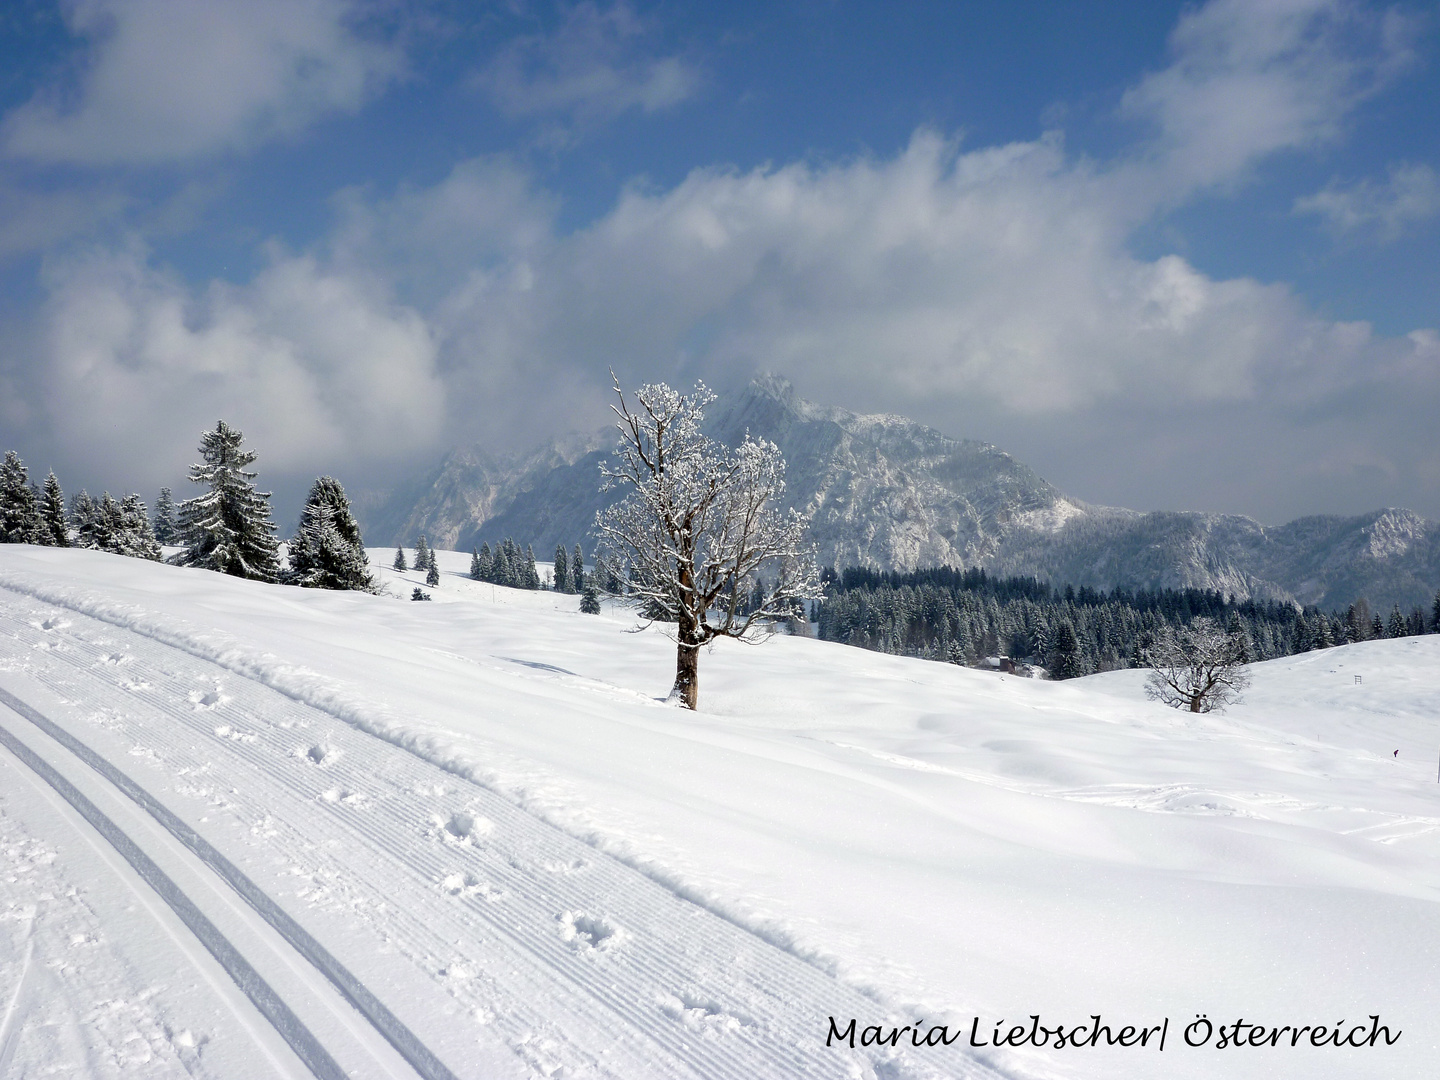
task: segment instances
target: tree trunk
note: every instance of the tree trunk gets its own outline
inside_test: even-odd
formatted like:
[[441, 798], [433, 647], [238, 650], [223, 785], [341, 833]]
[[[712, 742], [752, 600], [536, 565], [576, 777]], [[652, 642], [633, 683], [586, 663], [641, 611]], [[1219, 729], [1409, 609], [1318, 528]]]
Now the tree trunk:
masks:
[[676, 678], [671, 694], [672, 698], [678, 699], [686, 708], [693, 710], [698, 709], [698, 665], [699, 645], [687, 643], [682, 635], [677, 647]]
[[[677, 615], [677, 648], [676, 679], [671, 694], [672, 699], [678, 699], [686, 708], [694, 710], [698, 709], [698, 662], [699, 648], [702, 642], [700, 619], [683, 603]], [[688, 563], [682, 562], [678, 575], [681, 597], [688, 597], [693, 586], [693, 573]]]

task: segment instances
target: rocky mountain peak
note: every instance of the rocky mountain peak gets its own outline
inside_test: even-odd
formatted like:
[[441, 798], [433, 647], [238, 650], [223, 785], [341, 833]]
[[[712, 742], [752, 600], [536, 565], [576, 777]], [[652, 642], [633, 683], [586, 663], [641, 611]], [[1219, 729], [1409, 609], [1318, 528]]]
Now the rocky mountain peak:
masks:
[[[1405, 509], [1389, 509], [1351, 518], [1320, 515], [1269, 528], [1241, 515], [1135, 511], [1091, 505], [1064, 494], [1023, 463], [989, 443], [954, 438], [900, 415], [858, 413], [804, 401], [783, 376], [767, 373], [712, 404], [705, 427], [711, 437], [733, 446], [748, 434], [775, 442], [787, 462], [786, 502], [811, 520], [810, 534], [822, 564], [904, 570], [949, 564], [1099, 588], [1204, 588], [1243, 598], [1282, 599], [1334, 608], [1364, 595], [1376, 607], [1428, 605], [1440, 580], [1440, 527]], [[528, 453], [497, 458], [474, 448], [460, 448], [436, 469], [397, 494], [365, 527], [372, 541], [411, 543], [422, 532], [440, 546], [466, 548], [511, 537], [543, 554], [559, 543], [592, 545], [595, 512], [615, 495], [599, 491], [599, 467], [614, 445], [614, 432], [560, 439]]]

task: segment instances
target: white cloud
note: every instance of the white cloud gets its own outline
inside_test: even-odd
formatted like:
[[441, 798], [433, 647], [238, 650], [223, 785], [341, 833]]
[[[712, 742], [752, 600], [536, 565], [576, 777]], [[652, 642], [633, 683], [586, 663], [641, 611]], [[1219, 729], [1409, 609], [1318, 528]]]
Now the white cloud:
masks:
[[1309, 149], [1339, 139], [1354, 108], [1414, 62], [1415, 24], [1394, 10], [1378, 15], [1347, 0], [1214, 0], [1183, 15], [1170, 38], [1172, 65], [1143, 79], [1123, 96], [1122, 114], [1152, 123], [1156, 136], [1143, 155], [1153, 177], [1176, 202], [1195, 189], [1242, 180], [1251, 164], [1276, 151]]
[[509, 44], [477, 77], [476, 82], [506, 114], [513, 116], [568, 115], [581, 122], [607, 120], [636, 107], [646, 113], [670, 108], [690, 96], [699, 85], [698, 72], [679, 55], [655, 57], [644, 51], [647, 28], [626, 2], [615, 3], [606, 11], [587, 1], [571, 8], [559, 29], [550, 35], [525, 36]]
[[[219, 414], [253, 432], [268, 458], [313, 471], [410, 454], [439, 440], [468, 436], [521, 444], [600, 417], [607, 366], [629, 386], [645, 380], [734, 382], [756, 369], [780, 370], [821, 401], [909, 413], [958, 434], [1031, 430], [1036, 446], [1062, 432], [1134, 477], [1159, 460], [1184, 470], [1222, 443], [1225, 466], [1206, 482], [1238, 491], [1245, 461], [1278, 492], [1288, 468], [1326, 468], [1318, 452], [1342, 443], [1389, 449], [1394, 417], [1440, 413], [1440, 359], [1433, 330], [1393, 339], [1318, 315], [1283, 285], [1208, 276], [1179, 256], [1139, 259], [1126, 246], [1137, 221], [1158, 212], [1179, 168], [1194, 187], [1239, 179], [1260, 156], [1326, 136], [1356, 95], [1336, 92], [1326, 117], [1292, 114], [1221, 161], [1193, 167], [1196, 150], [1222, 137], [1211, 122], [1179, 123], [1153, 75], [1142, 85], [1166, 124], [1152, 151], [1107, 167], [1068, 155], [1059, 136], [964, 152], [951, 140], [922, 129], [896, 157], [740, 170], [698, 169], [668, 192], [631, 187], [602, 218], [571, 234], [557, 229], [556, 200], [508, 158], [466, 161], [433, 188], [407, 187], [382, 200], [355, 188], [338, 196], [339, 222], [331, 238], [306, 257], [279, 256], [250, 286], [188, 290], [126, 251], [61, 265], [51, 274], [47, 374], [53, 423], [98, 455], [165, 440], [183, 456]], [[1218, 66], [1260, 71], [1275, 86], [1354, 86], [1351, 75], [1322, 72], [1325, 56], [1347, 71], [1360, 61], [1308, 45], [1313, 33], [1274, 34], [1293, 48], [1251, 43], [1264, 60]], [[1200, 87], [1197, 41], [1221, 40], [1227, 57], [1242, 45], [1205, 32], [1208, 8], [1189, 15], [1177, 65]], [[1372, 497], [1354, 456], [1342, 457], [1365, 501]], [[1219, 0], [1217, 17], [1238, 18], [1229, 0]], [[1322, 17], [1297, 3], [1299, 23]], [[1382, 67], [1383, 40], [1365, 70]]]
[[69, 0], [64, 9], [70, 32], [87, 42], [76, 83], [50, 86], [6, 115], [0, 133], [7, 154], [32, 160], [90, 165], [161, 163], [244, 149], [271, 138], [293, 134], [328, 113], [355, 110], [400, 70], [400, 59], [392, 49], [360, 39], [348, 26], [352, 4], [337, 0]]
[[333, 470], [341, 463], [373, 463], [431, 447], [439, 435], [435, 419], [443, 413], [443, 389], [434, 369], [435, 347], [425, 323], [416, 313], [391, 302], [375, 286], [328, 272], [310, 258], [275, 255], [271, 265], [244, 289], [217, 282], [197, 293], [148, 266], [143, 252], [130, 247], [51, 265], [46, 271], [51, 294], [46, 314], [44, 386], [53, 424], [70, 453], [125, 466], [133, 482], [168, 479], [193, 451], [198, 434], [221, 417], [244, 429], [271, 471]]
[[1359, 364], [1372, 376], [1389, 354], [1406, 348], [1377, 341], [1364, 324], [1333, 324], [1309, 312], [1286, 288], [1243, 279], [1214, 281], [1175, 255], [1145, 262], [1125, 251], [1126, 227], [1094, 193], [1097, 177], [1069, 163], [1054, 140], [960, 154], [947, 140], [922, 131], [901, 156], [883, 163], [866, 159], [817, 169], [801, 165], [741, 173], [701, 169], [669, 193], [628, 192], [608, 216], [577, 234], [537, 241], [472, 275], [434, 313], [434, 324], [459, 364], [489, 370], [569, 368], [586, 381], [613, 365], [631, 379], [672, 371], [726, 382], [728, 373], [766, 367], [787, 372], [808, 386], [828, 386], [833, 398], [930, 411], [980, 400], [1015, 414], [1055, 414], [1107, 405], [1149, 408], [1266, 398], [1293, 401], [1341, 386]]
[[1347, 186], [1335, 181], [1319, 192], [1295, 201], [1294, 210], [1297, 214], [1316, 215], [1337, 232], [1367, 233], [1383, 241], [1397, 240], [1412, 226], [1440, 215], [1440, 177], [1432, 167], [1422, 164], [1402, 164], [1391, 166], [1387, 180], [1379, 184], [1369, 179]]

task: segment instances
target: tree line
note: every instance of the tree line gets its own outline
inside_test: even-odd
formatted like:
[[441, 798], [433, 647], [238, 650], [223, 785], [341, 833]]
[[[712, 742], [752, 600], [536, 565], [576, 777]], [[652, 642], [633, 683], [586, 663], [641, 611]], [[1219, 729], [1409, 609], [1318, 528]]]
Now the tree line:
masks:
[[270, 493], [256, 490], [256, 473], [246, 470], [257, 455], [243, 448], [243, 434], [222, 421], [200, 438], [201, 461], [190, 467], [189, 479], [204, 490], [176, 507], [170, 489], [162, 487], [153, 518], [138, 493], [116, 500], [107, 491], [97, 500], [83, 490], [71, 499], [68, 509], [58, 480], [52, 470], [41, 487], [32, 483], [18, 453], [9, 451], [0, 467], [0, 542], [86, 548], [157, 561], [162, 557], [161, 545], [177, 545], [183, 548], [168, 561], [250, 579], [314, 588], [376, 591], [378, 584], [370, 572], [362, 538], [342, 485], [332, 477], [322, 476], [313, 483], [282, 566], [277, 530], [270, 513]]
[[902, 573], [855, 568], [825, 570], [826, 597], [811, 608], [820, 638], [883, 652], [975, 666], [994, 656], [1045, 666], [1054, 678], [1069, 678], [1123, 667], [1149, 667], [1148, 653], [1159, 637], [1206, 619], [1239, 639], [1245, 663], [1376, 637], [1398, 637], [1440, 631], [1440, 592], [1429, 615], [1417, 607], [1406, 615], [1396, 605], [1385, 619], [1362, 599], [1340, 613], [1271, 600], [1236, 601], [1215, 590], [1102, 590], [1055, 586], [1032, 577], [992, 577], [983, 570], [946, 567]]

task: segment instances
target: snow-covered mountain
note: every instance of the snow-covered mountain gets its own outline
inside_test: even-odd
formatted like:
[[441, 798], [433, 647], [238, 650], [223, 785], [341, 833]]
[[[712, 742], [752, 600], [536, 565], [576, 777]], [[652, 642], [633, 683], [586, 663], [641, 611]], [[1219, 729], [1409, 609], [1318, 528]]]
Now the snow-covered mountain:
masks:
[[[1236, 596], [1287, 599], [1336, 608], [1365, 595], [1375, 607], [1428, 605], [1440, 580], [1440, 526], [1406, 510], [1386, 509], [1355, 517], [1317, 516], [1272, 528], [1240, 515], [1136, 511], [1091, 505], [1060, 491], [1022, 463], [991, 444], [953, 438], [901, 416], [860, 414], [803, 401], [785, 379], [767, 374], [713, 407], [707, 425], [712, 437], [734, 444], [748, 432], [777, 442], [788, 464], [788, 502], [811, 517], [811, 535], [823, 564], [905, 570], [937, 565], [970, 566], [1101, 588], [1193, 587], [1218, 589]], [[599, 467], [613, 445], [613, 431], [557, 442], [525, 456], [495, 458], [474, 447], [454, 451], [433, 473], [398, 493], [366, 526], [372, 541], [412, 543], [421, 532], [443, 545], [464, 549], [510, 536], [544, 556], [558, 543], [588, 543], [595, 513], [607, 497], [599, 491]]]

